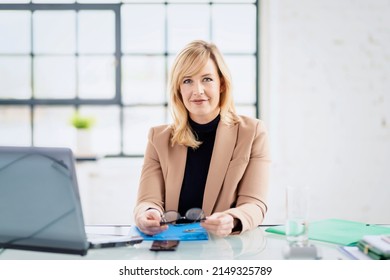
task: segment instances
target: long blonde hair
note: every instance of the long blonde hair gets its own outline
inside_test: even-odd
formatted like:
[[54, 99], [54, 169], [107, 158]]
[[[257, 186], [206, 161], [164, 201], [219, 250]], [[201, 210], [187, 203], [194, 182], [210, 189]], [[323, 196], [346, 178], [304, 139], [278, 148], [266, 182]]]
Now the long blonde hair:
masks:
[[235, 125], [239, 120], [235, 110], [232, 95], [232, 89], [230, 72], [221, 54], [216, 45], [200, 40], [195, 40], [188, 44], [177, 56], [171, 69], [168, 89], [170, 94], [171, 108], [173, 118], [171, 144], [175, 144], [184, 145], [195, 149], [199, 147], [201, 142], [197, 140], [188, 122], [188, 111], [185, 106], [180, 91], [180, 83], [184, 76], [191, 76], [197, 74], [207, 63], [209, 59], [213, 60], [216, 66], [221, 81], [220, 110], [221, 121], [227, 125]]

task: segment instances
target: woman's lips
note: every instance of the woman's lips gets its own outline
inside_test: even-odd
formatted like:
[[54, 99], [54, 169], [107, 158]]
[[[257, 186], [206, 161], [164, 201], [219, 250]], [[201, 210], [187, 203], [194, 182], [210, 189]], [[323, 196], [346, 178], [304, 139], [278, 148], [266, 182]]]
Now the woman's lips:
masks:
[[204, 104], [202, 103], [209, 101], [206, 99], [197, 99], [195, 100], [191, 100], [191, 102], [196, 104], [199, 105]]

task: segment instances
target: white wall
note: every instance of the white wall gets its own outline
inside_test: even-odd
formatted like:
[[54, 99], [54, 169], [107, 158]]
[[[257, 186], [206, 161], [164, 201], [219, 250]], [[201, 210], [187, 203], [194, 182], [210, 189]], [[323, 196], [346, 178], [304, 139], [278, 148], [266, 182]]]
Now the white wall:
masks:
[[374, 223], [390, 223], [390, 0], [262, 0], [261, 43], [262, 48], [261, 85], [262, 117], [267, 123], [271, 140], [273, 161], [269, 202], [270, 209], [265, 223], [281, 223], [284, 219], [284, 189], [287, 184], [305, 184], [311, 188], [310, 215], [311, 220], [334, 217]]
[[115, 158], [111, 159], [103, 159], [96, 162], [82, 162], [77, 165], [78, 179], [80, 193], [84, 216], [85, 224], [90, 225], [126, 225], [133, 224], [133, 209], [135, 205], [136, 198], [143, 160], [142, 158], [136, 158], [132, 159], [126, 158]]

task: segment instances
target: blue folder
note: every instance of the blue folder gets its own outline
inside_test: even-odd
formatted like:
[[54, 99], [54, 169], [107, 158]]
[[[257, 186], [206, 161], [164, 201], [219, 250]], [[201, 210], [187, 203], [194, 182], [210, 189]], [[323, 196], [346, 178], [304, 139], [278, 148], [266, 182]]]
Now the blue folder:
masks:
[[167, 230], [153, 236], [144, 234], [136, 227], [137, 234], [141, 235], [145, 240], [170, 240], [189, 241], [204, 240], [208, 240], [209, 236], [206, 230], [198, 223], [191, 223], [187, 224], [176, 224], [178, 225], [169, 224]]

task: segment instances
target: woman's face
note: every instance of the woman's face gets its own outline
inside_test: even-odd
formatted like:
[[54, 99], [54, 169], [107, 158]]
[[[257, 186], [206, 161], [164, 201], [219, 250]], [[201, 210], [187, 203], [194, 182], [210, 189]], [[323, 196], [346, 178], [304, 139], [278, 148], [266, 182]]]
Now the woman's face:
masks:
[[194, 121], [200, 124], [204, 124], [213, 120], [219, 113], [220, 109], [219, 105], [221, 89], [221, 81], [215, 64], [213, 60], [209, 59], [206, 65], [196, 74], [192, 76], [185, 76], [180, 82], [180, 91], [185, 106], [189, 113], [190, 118]]

